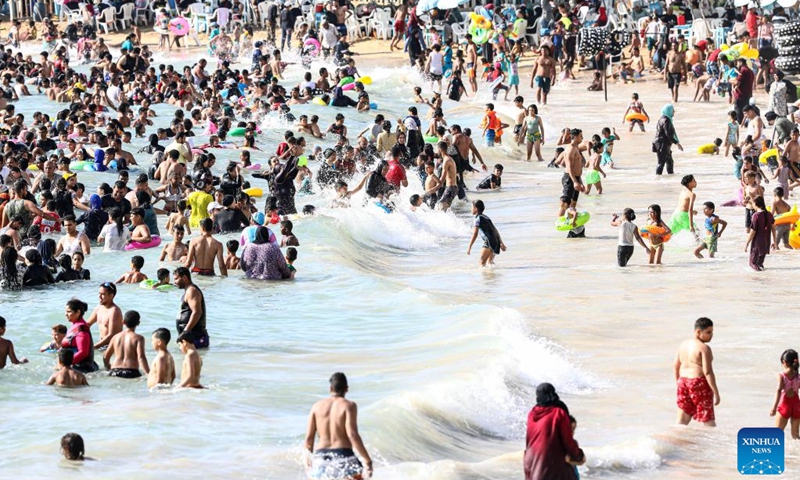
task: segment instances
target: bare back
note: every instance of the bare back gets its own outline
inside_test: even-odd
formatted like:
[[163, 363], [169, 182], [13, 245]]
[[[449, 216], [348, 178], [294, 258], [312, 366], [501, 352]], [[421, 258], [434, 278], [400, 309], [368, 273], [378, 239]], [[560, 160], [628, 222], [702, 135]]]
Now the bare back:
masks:
[[678, 351], [678, 360], [680, 363], [680, 377], [687, 378], [697, 378], [704, 377], [703, 360], [702, 358], [705, 353], [710, 361], [713, 359], [710, 347], [706, 344], [697, 339], [693, 338], [682, 342]]
[[316, 431], [319, 436], [319, 441], [317, 445], [317, 449], [339, 448], [353, 448], [348, 435], [347, 430], [348, 411], [354, 403], [342, 397], [331, 397], [317, 402], [312, 408], [311, 414], [313, 423], [315, 422]]

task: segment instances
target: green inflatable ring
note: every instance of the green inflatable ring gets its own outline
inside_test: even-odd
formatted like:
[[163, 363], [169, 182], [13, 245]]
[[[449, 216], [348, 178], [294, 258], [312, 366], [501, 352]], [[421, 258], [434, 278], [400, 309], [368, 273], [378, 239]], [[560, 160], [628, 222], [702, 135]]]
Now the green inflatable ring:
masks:
[[590, 213], [586, 211], [578, 212], [575, 227], [572, 226], [571, 222], [569, 222], [566, 216], [561, 216], [556, 220], [555, 225], [556, 230], [561, 231], [565, 231], [572, 230], [573, 228], [582, 226], [586, 224], [590, 219]]
[[241, 137], [245, 136], [246, 128], [242, 127], [237, 127], [232, 129], [228, 132], [228, 136], [235, 137]]
[[483, 44], [487, 42], [491, 38], [492, 34], [492, 30], [486, 29], [480, 29], [474, 22], [470, 24], [469, 31], [473, 38], [473, 42], [477, 44]]
[[436, 136], [431, 136], [427, 135], [423, 137], [425, 143], [434, 144], [438, 143], [439, 142], [439, 138]]
[[94, 165], [94, 161], [74, 161], [69, 164], [69, 166], [70, 170], [81, 171], [85, 171], [86, 167], [90, 165]]
[[342, 79], [341, 79], [337, 86], [340, 86], [341, 87], [350, 83], [354, 83], [354, 77], [349, 76]]
[[158, 279], [149, 279], [145, 280], [139, 283], [140, 288], [150, 290], [154, 289], [160, 291], [168, 291], [175, 288], [172, 284], [161, 285], [157, 287], [153, 288], [158, 283]]

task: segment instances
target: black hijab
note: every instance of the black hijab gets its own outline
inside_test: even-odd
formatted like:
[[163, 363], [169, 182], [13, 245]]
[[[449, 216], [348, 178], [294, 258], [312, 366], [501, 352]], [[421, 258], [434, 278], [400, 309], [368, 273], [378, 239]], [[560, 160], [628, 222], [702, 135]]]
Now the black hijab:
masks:
[[537, 386], [536, 393], [536, 406], [545, 407], [558, 407], [565, 411], [565, 413], [569, 414], [568, 408], [560, 399], [553, 385], [549, 383], [542, 383]]

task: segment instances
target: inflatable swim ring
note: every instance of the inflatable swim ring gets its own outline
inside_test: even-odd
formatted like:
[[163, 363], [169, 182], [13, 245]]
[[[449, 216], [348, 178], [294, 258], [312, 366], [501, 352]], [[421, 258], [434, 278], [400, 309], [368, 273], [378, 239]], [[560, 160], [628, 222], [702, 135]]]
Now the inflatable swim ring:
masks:
[[205, 154], [206, 153], [203, 149], [199, 148], [194, 148], [190, 150], [192, 154], [195, 155]]
[[250, 187], [252, 188], [245, 189], [242, 191], [251, 197], [262, 197], [263, 195], [263, 191], [261, 188], [257, 187]]
[[313, 104], [323, 106], [327, 106], [327, 105], [320, 97], [316, 97], [310, 102]]
[[800, 219], [800, 215], [795, 204], [790, 211], [776, 216], [774, 218], [774, 225], [789, 225], [797, 223]]
[[170, 32], [177, 37], [184, 36], [188, 34], [190, 29], [190, 25], [187, 19], [182, 17], [177, 17], [169, 21], [168, 27]]
[[354, 83], [355, 80], [354, 77], [350, 76], [342, 78], [338, 84], [338, 86], [342, 87], [343, 86], [350, 83]]
[[[70, 163], [69, 166], [70, 170], [79, 171], [89, 171], [89, 166], [94, 167], [94, 161], [76, 161]], [[94, 168], [90, 169], [94, 171]]]
[[640, 228], [640, 235], [644, 238], [649, 238], [650, 234], [657, 235], [662, 235], [663, 242], [668, 242], [671, 238], [671, 234], [663, 235], [668, 231], [663, 227], [654, 226], [650, 225], [647, 225]]
[[643, 122], [647, 121], [650, 119], [645, 115], [642, 113], [632, 112], [628, 114], [627, 114], [625, 118], [626, 122], [632, 122], [637, 120]]
[[139, 283], [140, 288], [150, 290], [155, 290], [164, 292], [165, 291], [173, 290], [176, 288], [174, 285], [168, 284], [156, 286], [159, 282], [157, 279], [147, 279]]
[[370, 102], [370, 104], [369, 105], [371, 110], [375, 110], [378, 109], [378, 104], [375, 102]]
[[308, 157], [306, 156], [303, 156], [299, 157], [297, 165], [300, 167], [304, 167], [308, 166]]
[[439, 138], [436, 136], [425, 135], [423, 138], [425, 143], [435, 144], [439, 142]]
[[771, 149], [767, 150], [760, 154], [759, 158], [759, 162], [762, 164], [766, 165], [767, 164], [769, 159], [774, 157], [777, 162], [778, 154], [778, 150], [774, 148]]
[[39, 170], [38, 166], [34, 164], [29, 164], [27, 170], [30, 171], [37, 171]]
[[[320, 42], [313, 38], [309, 38], [304, 42], [304, 46], [303, 52], [316, 57], [321, 50]], [[305, 48], [306, 47], [314, 47], [309, 49]]]
[[228, 136], [235, 137], [240, 137], [245, 135], [246, 129], [247, 128], [241, 127], [237, 127], [232, 129], [228, 132]]
[[373, 82], [370, 76], [363, 76], [356, 80], [360, 82], [364, 85], [371, 85]]
[[353, 82], [354, 83], [349, 83], [341, 87], [343, 91], [349, 91], [354, 89], [355, 87], [355, 83]]
[[571, 230], [576, 227], [584, 226], [591, 218], [589, 211], [583, 211], [578, 213], [574, 227], [567, 216], [562, 216], [557, 218], [555, 225], [556, 230], [561, 231], [566, 231]]
[[795, 250], [800, 249], [800, 221], [795, 226], [793, 230], [790, 231], [789, 238], [789, 243]]
[[473, 42], [477, 44], [483, 44], [487, 42], [490, 38], [492, 34], [492, 30], [478, 27], [476, 23], [471, 23], [469, 28], [469, 32], [473, 37]]
[[142, 249], [146, 249], [158, 247], [161, 243], [161, 238], [157, 235], [151, 235], [151, 241], [146, 243], [134, 242], [133, 241], [129, 243], [124, 247], [126, 251]]
[[249, 170], [260, 170], [261, 168], [261, 164], [259, 163], [255, 163], [243, 168]]

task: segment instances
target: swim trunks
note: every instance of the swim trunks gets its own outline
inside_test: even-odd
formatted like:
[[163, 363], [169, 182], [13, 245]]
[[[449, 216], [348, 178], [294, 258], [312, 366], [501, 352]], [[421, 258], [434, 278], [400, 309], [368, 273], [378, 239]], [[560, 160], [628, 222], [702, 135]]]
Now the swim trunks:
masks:
[[402, 36], [402, 35], [405, 31], [405, 22], [401, 19], [399, 19], [394, 22], [394, 30], [396, 35]]
[[522, 128], [522, 124], [518, 124], [514, 126], [514, 128], [513, 132], [516, 136], [520, 132]]
[[601, 177], [598, 171], [592, 169], [585, 174], [584, 181], [586, 185], [591, 185], [596, 184], [601, 182]]
[[755, 210], [747, 208], [746, 207], [745, 226], [745, 227], [749, 229], [751, 227], [752, 223], [752, 217], [755, 212]]
[[537, 131], [538, 132], [531, 133], [527, 133], [526, 136], [526, 140], [530, 143], [534, 143], [541, 140], [541, 133]]
[[794, 396], [790, 397], [783, 395], [780, 403], [777, 410], [782, 417], [786, 419], [800, 419], [800, 398], [795, 394]]
[[109, 371], [109, 376], [113, 377], [131, 379], [138, 378], [142, 376], [141, 372], [137, 369], [121, 368], [114, 368]]
[[202, 269], [197, 267], [193, 267], [191, 271], [191, 272], [201, 276], [214, 276], [215, 274], [214, 270], [212, 269]]
[[471, 80], [476, 78], [476, 69], [474, 63], [468, 63], [467, 66], [467, 70], [468, 76]]
[[310, 479], [349, 479], [358, 480], [362, 479], [363, 470], [363, 466], [356, 456], [352, 449], [320, 449], [315, 452], [311, 467], [307, 473]]
[[618, 265], [621, 267], [625, 267], [628, 263], [634, 252], [634, 246], [630, 245], [618, 245], [617, 257], [618, 261]]
[[208, 335], [204, 333], [204, 335], [197, 337], [196, 335], [194, 339], [193, 340], [194, 347], [198, 349], [209, 348], [210, 340]]
[[671, 73], [669, 74], [668, 75], [668, 88], [671, 89], [677, 88], [679, 86], [681, 79], [681, 74], [679, 73]]
[[670, 219], [669, 227], [673, 235], [678, 233], [684, 230], [690, 230], [689, 213], [684, 211], [674, 211]]
[[449, 205], [453, 202], [458, 192], [458, 186], [450, 186], [446, 187], [438, 203], [445, 203]]
[[678, 379], [677, 392], [677, 407], [698, 422], [707, 422], [715, 420], [713, 397], [713, 393], [705, 377], [693, 378], [686, 378], [682, 377]]
[[574, 183], [571, 178], [569, 174], [564, 173], [562, 177], [562, 196], [570, 198], [573, 202], [577, 202], [580, 193], [575, 187]]
[[515, 75], [513, 74], [509, 76], [509, 85], [512, 86], [517, 86], [520, 84], [519, 75]]
[[548, 77], [536, 76], [535, 79], [536, 86], [542, 90], [545, 94], [549, 93], [551, 85], [551, 79]]
[[704, 238], [704, 243], [710, 254], [711, 253], [712, 254], [717, 252], [717, 236], [715, 235], [709, 235]]
[[429, 73], [430, 79], [433, 81], [438, 81], [442, 80], [443, 76], [442, 74]]
[[485, 138], [486, 146], [489, 147], [493, 147], [495, 141], [496, 131], [492, 129], [487, 129], [486, 131]]

